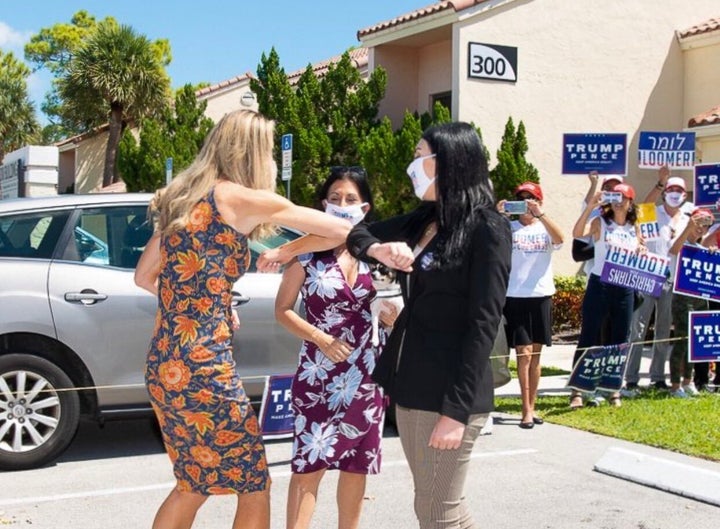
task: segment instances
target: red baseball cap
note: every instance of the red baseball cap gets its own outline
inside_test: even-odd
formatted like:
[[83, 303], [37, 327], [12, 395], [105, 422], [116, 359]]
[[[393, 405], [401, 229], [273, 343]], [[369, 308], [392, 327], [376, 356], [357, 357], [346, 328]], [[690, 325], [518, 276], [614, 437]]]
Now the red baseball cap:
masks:
[[621, 193], [624, 197], [634, 201], [635, 197], [635, 190], [628, 184], [622, 183], [614, 186], [613, 191]]
[[707, 217], [713, 220], [714, 222], [714, 216], [712, 212], [708, 209], [702, 208], [696, 208], [692, 211], [691, 216], [694, 217]]
[[531, 194], [535, 198], [541, 201], [543, 200], [543, 193], [541, 188], [539, 184], [532, 182], [524, 182], [515, 189], [514, 194], [517, 195], [522, 192], [527, 192]]

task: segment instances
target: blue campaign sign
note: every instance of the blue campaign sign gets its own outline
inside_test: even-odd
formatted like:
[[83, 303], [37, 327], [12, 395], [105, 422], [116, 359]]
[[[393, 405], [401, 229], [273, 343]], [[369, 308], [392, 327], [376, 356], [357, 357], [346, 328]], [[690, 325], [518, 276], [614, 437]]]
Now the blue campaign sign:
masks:
[[700, 164], [695, 166], [695, 170], [694, 181], [695, 185], [694, 190], [694, 203], [699, 206], [715, 205], [720, 198], [720, 164]]
[[692, 169], [695, 161], [695, 132], [652, 132], [642, 131], [639, 138], [638, 151], [638, 158], [639, 168], [656, 169], [666, 165], [671, 169]]
[[689, 296], [720, 301], [720, 253], [714, 253], [700, 247], [684, 245], [678, 255], [677, 268], [673, 292]]
[[585, 175], [592, 171], [596, 171], [603, 175], [627, 175], [627, 134], [614, 133], [597, 134], [593, 133], [563, 134], [563, 149], [562, 174], [571, 175]]
[[623, 344], [591, 347], [585, 350], [574, 367], [567, 384], [571, 388], [581, 391], [592, 392], [597, 390], [618, 391], [622, 386], [628, 359], [630, 344]]
[[294, 429], [294, 419], [291, 405], [292, 401], [291, 386], [294, 375], [274, 375], [267, 378], [260, 410], [260, 422], [262, 434], [264, 439], [286, 438], [292, 436]]
[[689, 325], [688, 348], [689, 362], [720, 362], [720, 311], [699, 311], [688, 313]]
[[292, 151], [293, 138], [293, 134], [284, 134], [281, 139], [281, 150], [284, 151]]

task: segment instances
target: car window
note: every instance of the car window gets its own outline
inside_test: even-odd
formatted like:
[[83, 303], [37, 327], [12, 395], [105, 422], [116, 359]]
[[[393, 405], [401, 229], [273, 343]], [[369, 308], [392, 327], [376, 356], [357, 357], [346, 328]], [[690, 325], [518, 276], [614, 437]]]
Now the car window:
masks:
[[251, 256], [250, 266], [248, 267], [247, 272], [257, 272], [256, 261], [260, 254], [265, 250], [275, 248], [287, 242], [291, 241], [300, 237], [300, 233], [282, 227], [278, 229], [277, 234], [264, 239], [256, 241], [250, 241], [249, 245]]
[[152, 233], [152, 227], [147, 218], [147, 208], [142, 206], [121, 206], [86, 209], [82, 210], [75, 223], [72, 236], [65, 251], [64, 259], [87, 264], [134, 269], [141, 254]]
[[51, 212], [40, 212], [28, 214], [7, 215], [0, 217], [0, 257], [16, 257], [46, 259], [52, 258], [57, 242], [70, 214], [70, 210]]

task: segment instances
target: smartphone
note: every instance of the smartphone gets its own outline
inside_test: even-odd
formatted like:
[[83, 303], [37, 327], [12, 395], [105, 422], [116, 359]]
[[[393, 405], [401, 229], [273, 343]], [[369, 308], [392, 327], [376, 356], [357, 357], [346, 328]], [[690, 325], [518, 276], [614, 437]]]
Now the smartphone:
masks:
[[527, 205], [526, 201], [522, 200], [520, 201], [506, 201], [504, 204], [504, 212], [508, 214], [525, 214], [527, 211]]
[[619, 192], [603, 191], [601, 195], [601, 203], [606, 204], [621, 203], [623, 199], [622, 193]]

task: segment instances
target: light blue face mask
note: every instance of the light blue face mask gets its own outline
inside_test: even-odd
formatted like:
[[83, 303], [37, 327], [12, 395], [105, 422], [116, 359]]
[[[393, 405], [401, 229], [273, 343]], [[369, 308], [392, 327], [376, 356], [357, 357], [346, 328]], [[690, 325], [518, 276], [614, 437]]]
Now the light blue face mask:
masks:
[[428, 155], [416, 158], [411, 162], [406, 171], [412, 182], [415, 195], [422, 201], [427, 191], [435, 180], [435, 178], [428, 177], [424, 170], [423, 161], [427, 158], [435, 157], [435, 154]]

